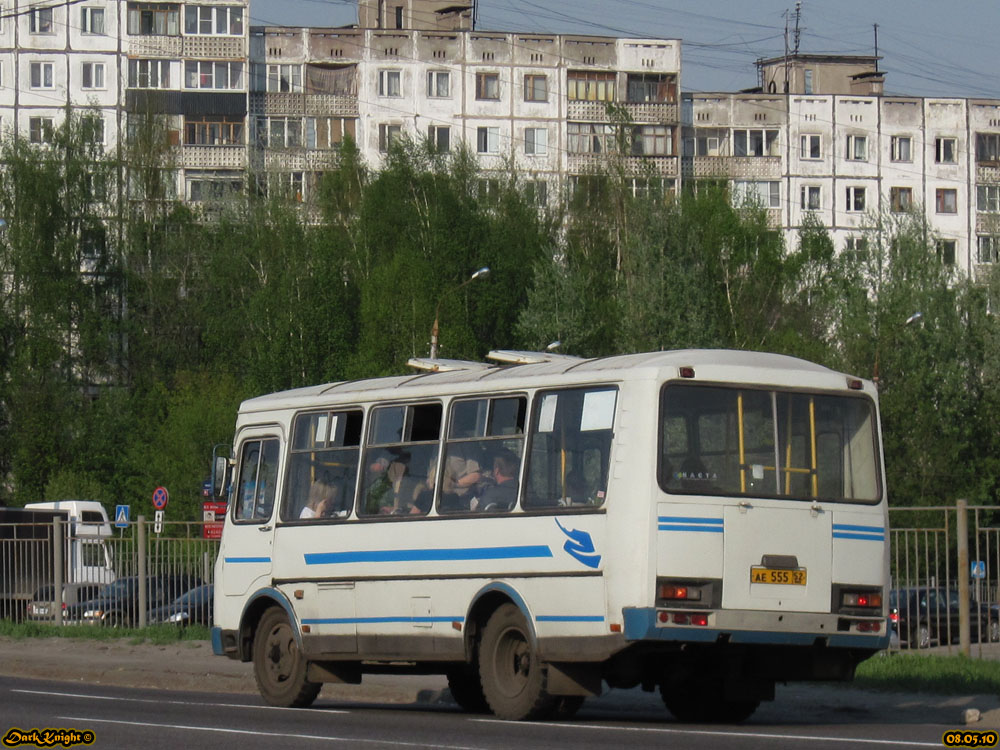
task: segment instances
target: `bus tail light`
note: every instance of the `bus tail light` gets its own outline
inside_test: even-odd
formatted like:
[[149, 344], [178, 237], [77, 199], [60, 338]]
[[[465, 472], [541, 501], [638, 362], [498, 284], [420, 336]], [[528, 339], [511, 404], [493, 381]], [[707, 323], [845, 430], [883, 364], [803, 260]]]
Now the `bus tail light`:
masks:
[[657, 598], [662, 600], [675, 601], [701, 601], [703, 592], [702, 587], [680, 583], [659, 583], [657, 590]]
[[869, 632], [876, 633], [881, 631], [881, 623], [878, 621], [859, 621], [857, 624], [857, 628], [858, 632]]
[[841, 598], [841, 603], [843, 607], [856, 607], [877, 609], [882, 607], [882, 596], [881, 592], [849, 591], [843, 591]]
[[[708, 614], [704, 613], [697, 613], [675, 612], [668, 616], [674, 624], [684, 625], [691, 624], [689, 625], [704, 627], [708, 625]], [[665, 621], [663, 617], [660, 621]]]

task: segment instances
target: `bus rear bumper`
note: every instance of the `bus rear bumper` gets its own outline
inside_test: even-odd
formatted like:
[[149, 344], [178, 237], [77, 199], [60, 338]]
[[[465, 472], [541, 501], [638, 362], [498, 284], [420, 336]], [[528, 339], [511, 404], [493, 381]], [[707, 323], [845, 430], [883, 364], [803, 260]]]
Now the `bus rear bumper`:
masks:
[[884, 618], [879, 633], [838, 632], [838, 621], [844, 619], [835, 615], [823, 614], [762, 612], [756, 613], [714, 612], [707, 626], [688, 626], [673, 624], [659, 624], [658, 610], [654, 608], [624, 608], [623, 612], [625, 641], [645, 641], [778, 645], [873, 650], [888, 649], [890, 638]]

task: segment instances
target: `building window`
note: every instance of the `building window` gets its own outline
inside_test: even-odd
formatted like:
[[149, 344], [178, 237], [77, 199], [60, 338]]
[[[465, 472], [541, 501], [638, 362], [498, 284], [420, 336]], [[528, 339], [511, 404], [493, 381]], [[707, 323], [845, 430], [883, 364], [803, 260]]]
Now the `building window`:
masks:
[[185, 61], [185, 87], [189, 89], [204, 89], [227, 90], [243, 88], [243, 63], [234, 61], [230, 62], [212, 61]]
[[779, 156], [778, 143], [778, 129], [737, 129], [732, 131], [733, 145], [733, 155], [738, 157], [749, 156], [753, 157], [774, 156]]
[[804, 88], [803, 90], [805, 94], [813, 94], [813, 69], [804, 69]]
[[1000, 162], [1000, 134], [990, 133], [976, 133], [976, 158], [977, 162]]
[[441, 126], [431, 125], [429, 129], [429, 140], [434, 151], [438, 153], [446, 153], [450, 151], [450, 126]]
[[301, 66], [286, 64], [267, 65], [267, 77], [266, 88], [267, 92], [284, 93], [302, 93]]
[[151, 60], [129, 59], [128, 64], [128, 84], [130, 88], [154, 89], [161, 88], [166, 89], [171, 87], [170, 78], [170, 60]]
[[806, 185], [801, 187], [801, 206], [802, 210], [819, 210], [821, 207], [821, 186], [810, 186]]
[[846, 141], [846, 151], [845, 158], [848, 160], [861, 161], [867, 161], [867, 136], [849, 135]]
[[446, 71], [428, 71], [427, 76], [427, 96], [431, 98], [450, 98], [450, 73]]
[[806, 134], [800, 136], [800, 159], [813, 160], [822, 159], [821, 146], [821, 136], [817, 134]]
[[547, 102], [548, 98], [547, 85], [547, 75], [528, 74], [524, 76], [524, 101], [529, 102]]
[[957, 153], [957, 142], [955, 138], [940, 137], [935, 139], [935, 163], [956, 163]]
[[[196, 174], [189, 173], [187, 181], [189, 200], [195, 202], [221, 201], [237, 197], [243, 193], [244, 185], [242, 178], [222, 173], [214, 173]], [[273, 459], [277, 464], [277, 441], [274, 441], [274, 454]]]
[[128, 34], [133, 36], [152, 35], [179, 36], [180, 32], [180, 15], [178, 6], [149, 3], [129, 2], [128, 7], [127, 28]]
[[524, 193], [526, 201], [530, 204], [542, 206], [546, 205], [547, 201], [547, 182], [544, 180], [527, 180], [524, 185]]
[[306, 128], [306, 147], [312, 149], [339, 150], [345, 137], [356, 138], [357, 119], [353, 118], [331, 117], [308, 117], [305, 122]]
[[396, 6], [394, 10], [394, 14], [395, 26], [396, 29], [404, 29], [403, 14], [404, 9], [403, 6]]
[[907, 212], [911, 210], [913, 201], [912, 196], [912, 188], [906, 187], [890, 187], [890, 211], [897, 213]]
[[634, 128], [632, 132], [631, 153], [635, 155], [654, 156], [673, 156], [672, 129], [664, 125], [642, 125]]
[[891, 161], [898, 162], [912, 162], [912, 140], [910, 136], [892, 136], [891, 141]]
[[304, 172], [299, 171], [291, 172], [267, 172], [265, 180], [258, 180], [257, 187], [262, 190], [265, 195], [272, 198], [290, 199], [300, 203], [303, 199]]
[[476, 100], [499, 100], [500, 96], [499, 78], [499, 74], [495, 73], [478, 73], [476, 76]]
[[861, 212], [865, 211], [866, 205], [866, 187], [851, 186], [846, 188], [846, 211], [853, 212]]
[[81, 134], [84, 142], [96, 145], [103, 145], [105, 142], [105, 125], [104, 118], [98, 115], [88, 114], [81, 117]]
[[105, 89], [105, 64], [98, 62], [83, 62], [81, 68], [82, 76], [81, 87], [84, 89]]
[[988, 212], [993, 213], [1000, 212], [1000, 185], [977, 185], [977, 210], [980, 212]]
[[32, 62], [29, 67], [30, 81], [30, 88], [35, 89], [50, 89], [54, 87], [54, 67], [52, 62]]
[[707, 156], [714, 157], [723, 156], [723, 144], [725, 140], [725, 135], [724, 131], [713, 129], [696, 129], [696, 136], [685, 139], [685, 156], [695, 156], [702, 157]]
[[848, 237], [845, 241], [845, 253], [856, 256], [865, 253], [867, 250], [867, 238], [854, 236], [852, 237]]
[[590, 123], [577, 123], [569, 122], [567, 126], [567, 137], [568, 154], [594, 154], [612, 152], [615, 148], [615, 140], [614, 127], [608, 124]]
[[82, 33], [87, 34], [101, 35], [105, 34], [105, 12], [103, 8], [82, 7], [81, 10], [81, 29]]
[[567, 75], [567, 96], [569, 101], [604, 101], [613, 102], [615, 98], [615, 74], [611, 72], [569, 71]]
[[51, 143], [54, 129], [53, 119], [44, 117], [31, 117], [29, 120], [29, 141], [34, 144]]
[[255, 118], [255, 142], [259, 148], [298, 148], [303, 146], [302, 133], [303, 122], [301, 118], [276, 116]]
[[185, 145], [207, 145], [212, 146], [243, 145], [243, 123], [242, 118], [230, 118], [215, 116], [198, 117], [188, 116], [185, 119]]
[[630, 192], [633, 197], [640, 198], [664, 198], [669, 195], [673, 195], [675, 187], [673, 179], [660, 177], [632, 177], [626, 179], [625, 187]]
[[950, 266], [955, 265], [956, 259], [957, 240], [938, 239], [936, 243], [936, 247], [938, 259], [945, 265]]
[[524, 132], [525, 134], [525, 140], [524, 149], [526, 154], [535, 155], [547, 155], [547, 129], [543, 128], [526, 128]]
[[627, 77], [627, 101], [631, 103], [676, 103], [676, 85], [674, 76], [666, 74], [640, 73], [630, 73]]
[[997, 263], [1000, 258], [1000, 236], [980, 235], [977, 238], [977, 245], [978, 251], [977, 258], [977, 262], [981, 264], [990, 264]]
[[49, 34], [54, 33], [53, 26], [53, 9], [49, 6], [29, 9], [29, 32], [35, 34]]
[[243, 8], [239, 6], [207, 6], [187, 5], [185, 9], [185, 34], [192, 35], [210, 35], [243, 36]]
[[379, 151], [382, 153], [388, 153], [393, 143], [397, 141], [401, 137], [402, 133], [401, 125], [395, 124], [379, 124]]
[[380, 70], [378, 81], [378, 95], [382, 97], [401, 97], [401, 70]]
[[936, 213], [952, 214], [957, 213], [957, 189], [950, 189], [938, 188], [936, 191]]
[[761, 206], [767, 208], [780, 208], [780, 181], [734, 181], [732, 196], [734, 205], [738, 206], [747, 205]]
[[499, 127], [477, 127], [477, 153], [499, 153]]

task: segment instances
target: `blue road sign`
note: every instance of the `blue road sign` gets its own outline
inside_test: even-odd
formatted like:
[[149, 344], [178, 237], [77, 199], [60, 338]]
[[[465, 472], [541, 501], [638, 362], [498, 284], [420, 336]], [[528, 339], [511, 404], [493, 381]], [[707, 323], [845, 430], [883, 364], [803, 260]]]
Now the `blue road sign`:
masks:
[[970, 574], [973, 579], [983, 579], [986, 577], [985, 560], [980, 560], [978, 561], [972, 561]]
[[129, 505], [120, 504], [116, 505], [115, 518], [115, 526], [119, 528], [126, 528], [129, 523], [130, 509]]

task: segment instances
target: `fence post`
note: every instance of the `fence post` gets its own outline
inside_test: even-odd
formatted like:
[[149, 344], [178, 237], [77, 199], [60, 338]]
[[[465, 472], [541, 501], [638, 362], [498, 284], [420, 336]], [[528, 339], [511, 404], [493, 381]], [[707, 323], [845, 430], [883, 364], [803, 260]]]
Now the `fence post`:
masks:
[[63, 586], [64, 580], [63, 572], [64, 564], [63, 531], [62, 519], [57, 516], [53, 518], [53, 560], [54, 608], [54, 622], [57, 627], [62, 625]]
[[137, 521], [138, 588], [138, 626], [142, 628], [146, 627], [147, 589], [147, 580], [146, 539], [145, 517], [139, 514]]
[[960, 652], [966, 657], [970, 656], [970, 633], [969, 582], [970, 570], [968, 536], [967, 499], [958, 499], [956, 506], [957, 519], [956, 530], [957, 536], [958, 570], [959, 620]]

